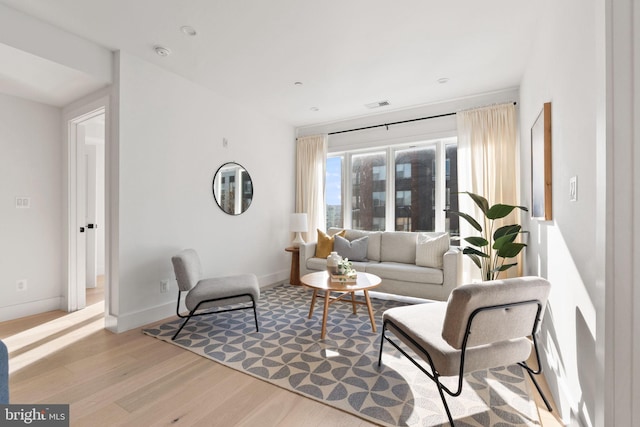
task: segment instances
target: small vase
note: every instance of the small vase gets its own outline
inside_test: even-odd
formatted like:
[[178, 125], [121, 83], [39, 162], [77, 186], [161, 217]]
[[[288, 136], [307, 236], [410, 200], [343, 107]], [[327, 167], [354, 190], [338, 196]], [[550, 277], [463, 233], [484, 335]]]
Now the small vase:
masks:
[[336, 252], [331, 252], [329, 256], [327, 258], [327, 271], [331, 274], [338, 274], [338, 264], [342, 261], [342, 257]]

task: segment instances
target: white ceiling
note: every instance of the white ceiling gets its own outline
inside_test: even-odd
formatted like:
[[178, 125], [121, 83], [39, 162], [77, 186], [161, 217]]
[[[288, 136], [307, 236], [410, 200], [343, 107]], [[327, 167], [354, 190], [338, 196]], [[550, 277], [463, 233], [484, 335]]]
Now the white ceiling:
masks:
[[[520, 0], [453, 0], [449, 1], [411, 0], [219, 0], [0, 0], [5, 5], [24, 12], [113, 50], [122, 49], [168, 69], [228, 97], [298, 126], [336, 120], [403, 108], [515, 87], [519, 85], [541, 12], [540, 2]], [[12, 91], [5, 70], [7, 49], [0, 49], [0, 91]], [[171, 56], [161, 58], [152, 51], [155, 44], [171, 48]], [[391, 106], [370, 110], [363, 105], [387, 99]], [[186, 24], [197, 30], [196, 37], [185, 36], [179, 29]], [[74, 70], [67, 70], [71, 81], [81, 86], [83, 76], [73, 74]], [[20, 62], [9, 51], [9, 59], [20, 69]], [[79, 90], [69, 83], [68, 93], [74, 96]], [[46, 96], [51, 94], [43, 84], [40, 92]], [[28, 82], [17, 80], [16, 85], [30, 86]], [[450, 80], [445, 84], [437, 83], [443, 76]]]
[[25, 98], [42, 103], [62, 107], [84, 95], [88, 94], [102, 87], [105, 84], [84, 73], [23, 51], [0, 43], [0, 93]]

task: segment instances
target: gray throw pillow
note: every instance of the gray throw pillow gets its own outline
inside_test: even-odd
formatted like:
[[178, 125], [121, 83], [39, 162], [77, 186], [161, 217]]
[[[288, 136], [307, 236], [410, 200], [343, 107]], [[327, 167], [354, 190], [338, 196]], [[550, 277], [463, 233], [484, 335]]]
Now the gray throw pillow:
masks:
[[368, 241], [369, 237], [366, 236], [350, 241], [336, 234], [334, 242], [334, 251], [344, 258], [347, 258], [351, 261], [367, 261]]

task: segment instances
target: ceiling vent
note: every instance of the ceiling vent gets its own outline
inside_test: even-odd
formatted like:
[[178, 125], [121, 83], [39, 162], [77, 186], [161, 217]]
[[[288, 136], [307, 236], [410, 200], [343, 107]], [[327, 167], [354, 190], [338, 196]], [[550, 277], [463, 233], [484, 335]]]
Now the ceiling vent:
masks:
[[365, 104], [365, 108], [366, 107], [370, 109], [373, 109], [381, 107], [389, 106], [390, 104], [390, 102], [386, 100], [384, 100], [382, 101], [375, 102], [373, 103]]

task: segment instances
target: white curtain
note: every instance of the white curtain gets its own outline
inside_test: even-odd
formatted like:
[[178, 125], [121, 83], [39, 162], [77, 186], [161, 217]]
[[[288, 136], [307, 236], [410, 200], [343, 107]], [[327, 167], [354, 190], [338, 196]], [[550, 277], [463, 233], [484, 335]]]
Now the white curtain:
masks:
[[[519, 167], [517, 137], [517, 120], [515, 104], [509, 103], [465, 111], [457, 112], [458, 142], [458, 191], [468, 191], [485, 197], [491, 205], [498, 203], [520, 205], [519, 196]], [[459, 211], [470, 213], [478, 220], [481, 214], [471, 199], [465, 195], [459, 195]], [[467, 264], [474, 265], [465, 260], [465, 267], [463, 271], [463, 281], [467, 282], [480, 277], [477, 267], [466, 268]], [[460, 233], [463, 237], [473, 235], [472, 228], [462, 219], [460, 225]], [[516, 210], [509, 217], [505, 218], [504, 223], [520, 223], [520, 210]], [[521, 262], [518, 262], [518, 267], [507, 271], [510, 275], [521, 274]]]
[[313, 242], [317, 240], [317, 229], [325, 230], [325, 188], [327, 145], [327, 135], [315, 135], [298, 138], [296, 146], [296, 213], [307, 213], [308, 219], [308, 232], [303, 234], [303, 239], [307, 242]]

